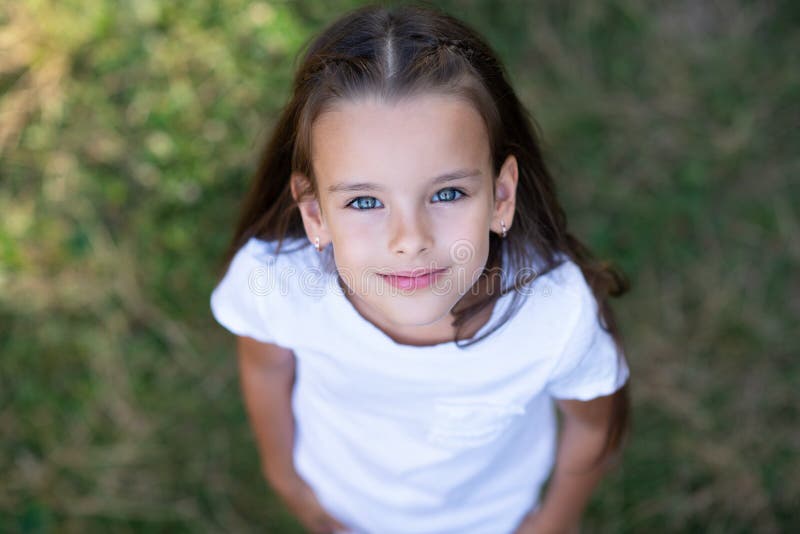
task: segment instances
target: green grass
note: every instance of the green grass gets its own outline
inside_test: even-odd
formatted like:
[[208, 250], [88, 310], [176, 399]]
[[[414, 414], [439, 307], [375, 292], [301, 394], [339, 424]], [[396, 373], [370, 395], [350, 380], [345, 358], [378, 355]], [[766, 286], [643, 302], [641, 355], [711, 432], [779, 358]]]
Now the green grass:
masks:
[[[0, 8], [0, 211], [0, 532], [301, 532], [260, 477], [256, 452], [238, 392], [232, 337], [214, 323], [207, 305], [216, 269], [262, 142], [288, 94], [295, 51], [313, 32], [357, 2], [311, 0], [254, 4], [245, 1], [120, 3], [93, 0], [78, 2], [16, 2]], [[632, 380], [634, 429], [623, 462], [595, 494], [584, 519], [585, 532], [791, 532], [800, 528], [800, 413], [800, 341], [795, 324], [800, 313], [800, 156], [800, 74], [793, 60], [800, 43], [800, 11], [790, 2], [645, 3], [641, 1], [555, 2], [439, 1], [482, 31], [504, 59], [520, 95], [543, 128], [546, 150], [574, 231], [604, 257], [615, 260], [631, 276], [634, 291], [614, 304], [626, 337]]]

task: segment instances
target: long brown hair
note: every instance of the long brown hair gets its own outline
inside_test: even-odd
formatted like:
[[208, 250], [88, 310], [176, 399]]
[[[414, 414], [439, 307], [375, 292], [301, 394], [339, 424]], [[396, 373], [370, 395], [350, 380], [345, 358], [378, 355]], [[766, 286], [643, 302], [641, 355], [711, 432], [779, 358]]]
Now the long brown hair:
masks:
[[[519, 101], [496, 54], [473, 29], [457, 19], [428, 5], [394, 6], [367, 5], [351, 11], [329, 25], [309, 43], [295, 75], [292, 95], [282, 112], [261, 157], [219, 274], [223, 275], [234, 255], [251, 237], [277, 242], [278, 253], [285, 238], [306, 238], [298, 205], [291, 192], [290, 177], [293, 170], [308, 178], [299, 199], [318, 194], [311, 158], [310, 135], [313, 120], [337, 101], [373, 94], [388, 100], [426, 92], [453, 94], [469, 100], [487, 124], [495, 178], [509, 153], [516, 157], [519, 171], [514, 222], [504, 239], [491, 232], [489, 258], [486, 269], [496, 273], [505, 247], [512, 274], [538, 261], [537, 277], [563, 264], [563, 254], [579, 266], [598, 303], [598, 314], [602, 327], [612, 335], [622, 358], [622, 338], [607, 300], [624, 294], [630, 287], [625, 275], [610, 263], [596, 259], [587, 247], [568, 231], [566, 215], [557, 199], [554, 181], [542, 157], [537, 124]], [[516, 277], [509, 286], [494, 292], [490, 276], [479, 300], [468, 304], [464, 298], [452, 310], [460, 348], [483, 340], [515, 314], [521, 304], [521, 288], [532, 279]], [[630, 425], [628, 383], [613, 395], [613, 414], [607, 433], [605, 447], [597, 461], [602, 460], [609, 451], [619, 451]], [[463, 324], [512, 290], [512, 301], [499, 323], [476, 339], [460, 344]], [[330, 255], [324, 262], [331, 269]]]

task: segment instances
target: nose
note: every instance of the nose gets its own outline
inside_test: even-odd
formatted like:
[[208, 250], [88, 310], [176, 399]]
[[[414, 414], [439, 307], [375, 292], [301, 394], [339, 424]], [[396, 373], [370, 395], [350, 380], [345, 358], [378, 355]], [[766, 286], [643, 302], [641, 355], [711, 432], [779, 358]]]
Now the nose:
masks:
[[403, 212], [396, 212], [391, 220], [390, 241], [389, 246], [391, 251], [397, 254], [401, 254], [408, 258], [427, 251], [432, 247], [433, 239], [430, 226], [425, 216], [413, 210], [407, 210]]

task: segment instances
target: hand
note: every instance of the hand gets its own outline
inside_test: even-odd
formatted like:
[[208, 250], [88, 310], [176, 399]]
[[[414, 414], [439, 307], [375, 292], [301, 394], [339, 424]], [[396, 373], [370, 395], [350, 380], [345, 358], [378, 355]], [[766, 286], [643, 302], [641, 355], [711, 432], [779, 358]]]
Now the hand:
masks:
[[514, 534], [580, 534], [580, 525], [579, 521], [569, 525], [559, 525], [552, 521], [543, 513], [541, 513], [541, 509], [537, 509], [536, 511], [530, 512], [523, 517], [523, 519], [514, 532]]
[[350, 532], [349, 528], [326, 511], [319, 502], [313, 490], [298, 474], [278, 484], [273, 484], [275, 491], [290, 511], [306, 529], [314, 534], [334, 534]]

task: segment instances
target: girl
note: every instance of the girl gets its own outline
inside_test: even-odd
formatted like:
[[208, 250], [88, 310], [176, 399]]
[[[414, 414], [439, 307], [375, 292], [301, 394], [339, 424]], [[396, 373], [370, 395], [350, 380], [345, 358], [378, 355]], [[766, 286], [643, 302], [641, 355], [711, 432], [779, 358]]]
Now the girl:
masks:
[[[598, 260], [569, 232], [530, 120], [514, 93], [495, 54], [474, 31], [456, 19], [427, 7], [365, 7], [347, 14], [323, 31], [310, 45], [296, 75], [292, 95], [265, 150], [210, 305], [217, 321], [237, 336], [241, 385], [267, 480], [303, 525], [313, 532], [443, 533], [574, 532], [591, 492], [621, 447], [627, 424], [627, 366], [608, 300], [628, 289], [624, 276]], [[563, 424], [558, 434], [556, 413], [561, 412]]]

